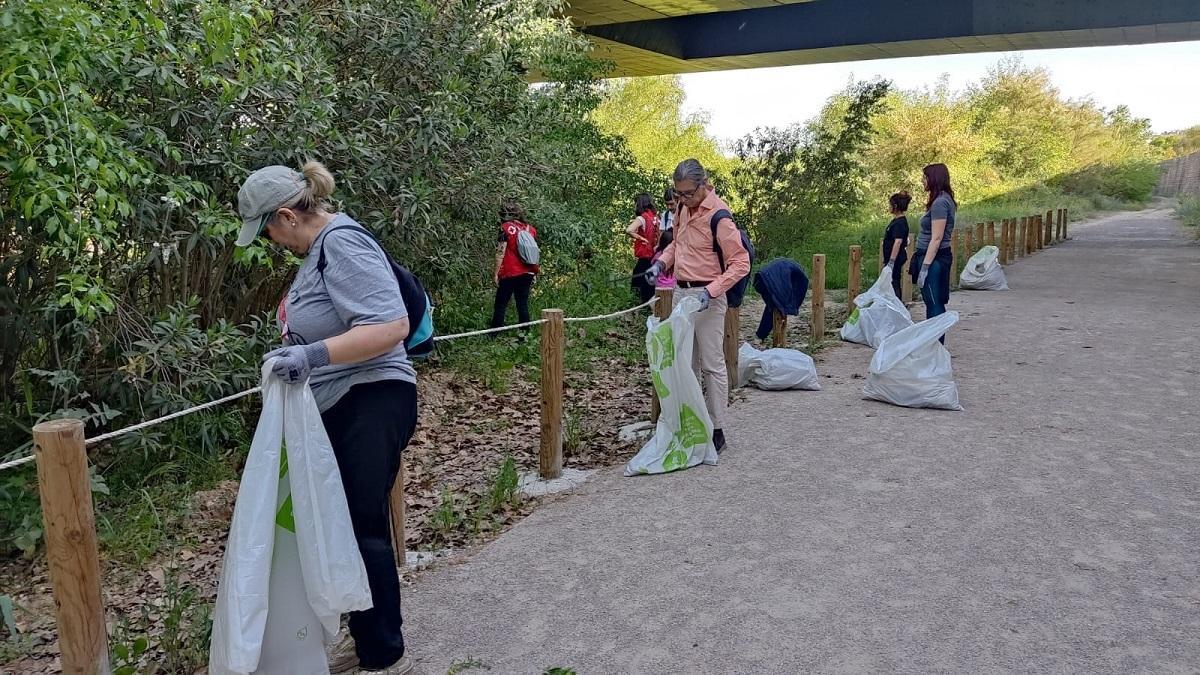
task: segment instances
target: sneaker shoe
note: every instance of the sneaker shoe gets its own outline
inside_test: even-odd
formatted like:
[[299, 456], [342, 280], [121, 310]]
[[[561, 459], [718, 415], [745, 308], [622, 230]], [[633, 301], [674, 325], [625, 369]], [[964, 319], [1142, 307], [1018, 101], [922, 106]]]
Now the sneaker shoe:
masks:
[[726, 447], [726, 442], [722, 429], [715, 429], [713, 433], [713, 442], [717, 453], [721, 453]]
[[354, 672], [360, 663], [356, 651], [356, 646], [352, 637], [347, 633], [340, 642], [329, 651], [329, 659], [328, 664], [331, 675], [347, 675]]
[[358, 672], [365, 673], [377, 673], [380, 675], [409, 675], [414, 670], [414, 663], [410, 657], [406, 655], [387, 669], [375, 671], [361, 670]]

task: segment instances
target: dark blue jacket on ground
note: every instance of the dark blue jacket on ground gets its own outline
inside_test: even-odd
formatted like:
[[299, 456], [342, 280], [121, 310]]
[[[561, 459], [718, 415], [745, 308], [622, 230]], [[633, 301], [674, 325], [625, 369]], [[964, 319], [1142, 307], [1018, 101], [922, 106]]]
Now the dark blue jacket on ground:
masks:
[[773, 311], [777, 309], [785, 315], [798, 315], [800, 307], [804, 301], [808, 289], [809, 281], [802, 267], [794, 260], [778, 258], [765, 265], [754, 275], [753, 282], [754, 288], [765, 301], [766, 306], [756, 334], [759, 340], [763, 340], [771, 333], [773, 325]]

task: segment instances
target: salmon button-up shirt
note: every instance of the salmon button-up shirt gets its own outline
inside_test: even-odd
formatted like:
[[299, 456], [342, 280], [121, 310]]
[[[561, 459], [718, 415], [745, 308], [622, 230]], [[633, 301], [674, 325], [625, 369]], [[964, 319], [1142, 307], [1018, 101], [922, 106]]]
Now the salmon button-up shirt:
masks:
[[751, 270], [749, 255], [742, 245], [741, 237], [732, 218], [723, 218], [717, 225], [717, 240], [725, 257], [726, 270], [722, 272], [719, 260], [713, 246], [713, 237], [710, 223], [712, 215], [719, 210], [729, 210], [728, 205], [710, 188], [707, 196], [695, 210], [684, 207], [678, 222], [674, 227], [674, 239], [663, 252], [660, 259], [665, 269], [673, 269], [675, 278], [679, 281], [696, 282], [709, 282], [705, 288], [713, 298], [720, 297]]

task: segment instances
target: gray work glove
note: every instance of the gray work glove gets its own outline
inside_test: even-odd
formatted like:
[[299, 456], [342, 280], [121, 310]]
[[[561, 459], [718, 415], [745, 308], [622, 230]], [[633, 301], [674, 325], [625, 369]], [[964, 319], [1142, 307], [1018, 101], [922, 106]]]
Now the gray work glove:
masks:
[[663, 271], [663, 266], [661, 262], [656, 262], [651, 265], [651, 267], [644, 272], [644, 277], [648, 285], [656, 285], [659, 277], [660, 277]]
[[918, 288], [923, 288], [925, 284], [931, 265], [925, 262], [921, 267], [916, 284]]
[[889, 260], [884, 266], [884, 270], [890, 271], [893, 267], [893, 261]]
[[703, 311], [709, 308], [710, 302], [712, 297], [706, 288], [703, 291], [697, 298], [700, 302], [700, 308], [696, 311]]
[[305, 382], [311, 374], [313, 369], [329, 365], [330, 359], [328, 349], [323, 341], [311, 345], [293, 346], [288, 346], [273, 350], [263, 357], [264, 362], [273, 358], [277, 359], [272, 367], [273, 373], [286, 383], [293, 384]]

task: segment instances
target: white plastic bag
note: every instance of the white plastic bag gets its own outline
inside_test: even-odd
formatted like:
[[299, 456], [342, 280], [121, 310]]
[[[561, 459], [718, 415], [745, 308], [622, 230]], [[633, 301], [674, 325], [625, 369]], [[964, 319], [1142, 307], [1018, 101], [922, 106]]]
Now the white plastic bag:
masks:
[[819, 378], [812, 357], [797, 350], [776, 348], [760, 351], [745, 341], [738, 351], [738, 383], [749, 384], [764, 390], [820, 390]]
[[660, 415], [654, 434], [625, 467], [624, 476], [665, 473], [704, 464], [716, 465], [718, 457], [712, 441], [713, 427], [700, 386], [692, 366], [694, 334], [694, 315], [699, 308], [699, 301], [689, 297], [678, 302], [668, 320], [648, 317], [646, 342], [653, 382], [660, 401]]
[[890, 336], [880, 345], [871, 361], [866, 384], [863, 391], [864, 398], [878, 400], [907, 407], [962, 410], [953, 376], [950, 354], [938, 340], [959, 320], [958, 312], [951, 311], [919, 323]]
[[911, 316], [904, 304], [896, 295], [892, 287], [890, 273], [884, 271], [869, 290], [854, 299], [855, 308], [842, 327], [840, 334], [843, 340], [877, 347], [888, 337], [903, 329], [913, 325]]
[[337, 634], [341, 613], [370, 608], [372, 603], [366, 572], [355, 539], [337, 464], [308, 385], [286, 385], [271, 373], [270, 362], [262, 370], [263, 408], [242, 476], [223, 563], [210, 647], [209, 674], [218, 675], [257, 673], [329, 673], [323, 645]]
[[982, 248], [969, 259], [960, 275], [960, 288], [971, 290], [1008, 290], [1005, 275], [999, 261], [999, 248], [989, 245]]

